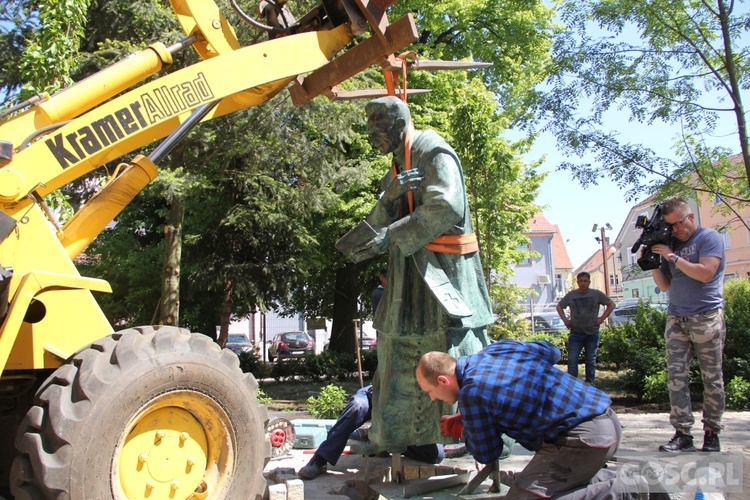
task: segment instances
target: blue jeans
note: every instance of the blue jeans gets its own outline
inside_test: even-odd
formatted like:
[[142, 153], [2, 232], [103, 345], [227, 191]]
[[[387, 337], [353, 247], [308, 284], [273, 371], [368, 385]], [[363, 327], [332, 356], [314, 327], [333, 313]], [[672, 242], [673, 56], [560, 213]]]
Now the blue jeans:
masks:
[[[352, 432], [371, 419], [371, 411], [372, 385], [360, 389], [350, 399], [347, 405], [340, 415], [337, 421], [328, 432], [326, 440], [320, 445], [315, 454], [325, 459], [328, 463], [335, 465], [340, 457]], [[403, 456], [424, 462], [436, 464], [441, 462], [444, 456], [442, 443], [417, 446], [408, 446]]]
[[596, 365], [596, 360], [600, 336], [599, 333], [589, 335], [584, 333], [572, 331], [569, 335], [568, 358], [568, 373], [577, 378], [578, 376], [578, 366], [581, 350], [585, 349], [585, 381], [593, 385], [595, 381]]

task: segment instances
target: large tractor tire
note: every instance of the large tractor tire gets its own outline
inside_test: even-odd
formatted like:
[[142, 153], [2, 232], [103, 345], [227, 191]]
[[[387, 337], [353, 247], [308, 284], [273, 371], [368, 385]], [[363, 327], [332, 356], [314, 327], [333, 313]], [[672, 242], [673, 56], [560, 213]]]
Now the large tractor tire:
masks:
[[253, 376], [241, 373], [237, 356], [229, 350], [221, 350], [209, 337], [173, 327], [141, 327], [112, 334], [81, 350], [48, 378], [38, 391], [35, 403], [22, 422], [16, 438], [17, 455], [11, 474], [12, 491], [16, 499], [122, 500], [147, 499], [262, 499], [266, 484], [262, 472], [270, 456], [270, 443], [264, 438], [268, 411], [257, 403], [257, 384]]

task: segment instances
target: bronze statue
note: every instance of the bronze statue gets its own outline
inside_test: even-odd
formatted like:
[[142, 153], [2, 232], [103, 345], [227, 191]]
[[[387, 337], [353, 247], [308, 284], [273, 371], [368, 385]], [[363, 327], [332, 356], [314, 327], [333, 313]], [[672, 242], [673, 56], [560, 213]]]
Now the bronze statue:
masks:
[[475, 353], [488, 344], [486, 326], [494, 321], [480, 261], [476, 237], [473, 231], [461, 164], [454, 150], [435, 131], [414, 131], [408, 106], [397, 97], [384, 97], [369, 102], [365, 108], [368, 116], [367, 129], [370, 142], [381, 154], [393, 153], [393, 167], [381, 180], [382, 195], [366, 219], [337, 242], [335, 247], [356, 263], [389, 251], [388, 282], [372, 326], [379, 332], [377, 352], [378, 368], [373, 384], [372, 428], [368, 437], [375, 450], [402, 451], [409, 445], [429, 444], [442, 441], [438, 425], [440, 416], [455, 411], [443, 403], [433, 402], [420, 390], [415, 378], [415, 368], [422, 354], [434, 350], [447, 352], [456, 357]]

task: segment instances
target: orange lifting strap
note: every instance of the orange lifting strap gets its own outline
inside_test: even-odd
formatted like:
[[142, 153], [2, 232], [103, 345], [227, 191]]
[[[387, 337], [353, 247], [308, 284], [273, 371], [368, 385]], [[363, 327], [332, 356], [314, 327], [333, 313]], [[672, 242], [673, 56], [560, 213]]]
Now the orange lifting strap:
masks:
[[[428, 251], [461, 255], [478, 251], [478, 241], [475, 233], [455, 235], [441, 235], [425, 246]], [[417, 57], [415, 52], [405, 52], [395, 57], [401, 62], [401, 73], [403, 85], [400, 86], [398, 70], [384, 70], [385, 81], [388, 95], [399, 97], [405, 103], [407, 99], [407, 66], [406, 57], [410, 56], [416, 61]], [[414, 132], [414, 124], [411, 120], [406, 130], [404, 151], [405, 155], [405, 170], [411, 170], [411, 150]], [[407, 191], [409, 213], [414, 211], [413, 191]], [[393, 179], [399, 174], [395, 160], [392, 166], [392, 173]]]

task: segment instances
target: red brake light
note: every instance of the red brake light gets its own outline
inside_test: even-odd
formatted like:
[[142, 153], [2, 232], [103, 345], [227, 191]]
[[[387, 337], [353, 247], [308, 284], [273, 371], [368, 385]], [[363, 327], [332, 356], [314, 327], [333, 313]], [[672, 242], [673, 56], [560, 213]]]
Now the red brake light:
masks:
[[280, 341], [279, 343], [279, 347], [282, 348], [288, 348], [288, 346], [285, 341]]

